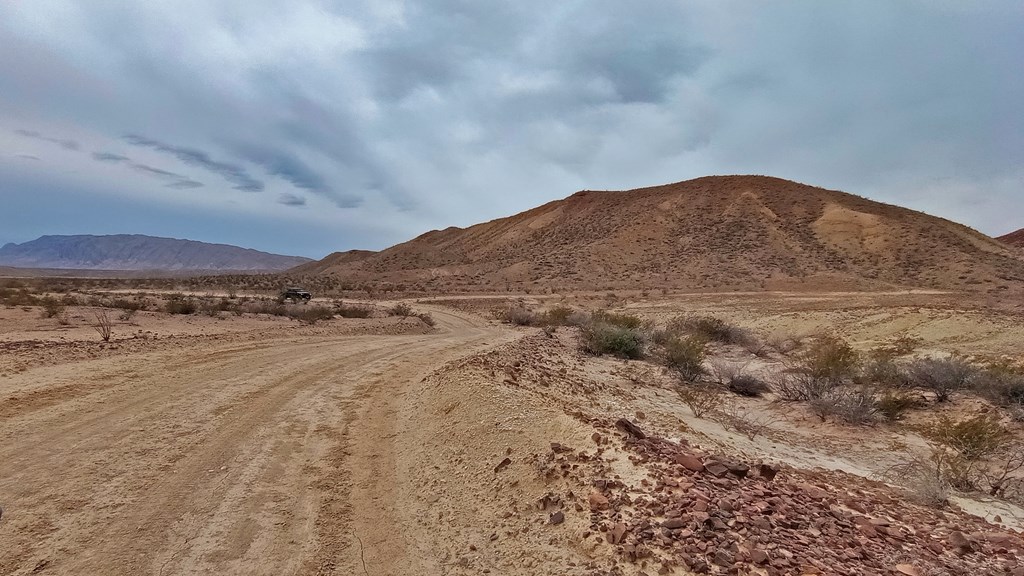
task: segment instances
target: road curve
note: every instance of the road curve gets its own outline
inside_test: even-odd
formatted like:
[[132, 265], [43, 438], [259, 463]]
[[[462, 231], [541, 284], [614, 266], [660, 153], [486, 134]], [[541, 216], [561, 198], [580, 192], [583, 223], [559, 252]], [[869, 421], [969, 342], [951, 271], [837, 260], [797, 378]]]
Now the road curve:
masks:
[[[439, 330], [427, 335], [282, 337], [243, 344], [231, 343], [123, 356], [36, 369], [0, 380], [0, 527], [0, 574], [259, 574], [362, 574], [360, 542], [352, 527], [353, 509], [364, 517], [376, 503], [352, 501], [352, 471], [377, 470], [373, 439], [360, 436], [358, 455], [350, 449], [350, 437], [369, 427], [361, 420], [388, 418], [371, 407], [391, 403], [433, 370], [448, 362], [514, 338], [513, 333], [468, 315], [433, 308]], [[381, 484], [395, 481], [382, 474]]]

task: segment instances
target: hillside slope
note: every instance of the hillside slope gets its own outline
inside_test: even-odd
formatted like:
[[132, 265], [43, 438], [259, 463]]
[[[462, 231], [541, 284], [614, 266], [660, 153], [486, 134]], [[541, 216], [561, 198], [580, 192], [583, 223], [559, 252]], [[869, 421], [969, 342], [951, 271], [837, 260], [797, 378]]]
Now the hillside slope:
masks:
[[83, 235], [61, 236], [43, 236], [21, 244], [8, 244], [0, 248], [0, 265], [25, 268], [78, 269], [87, 270], [256, 271], [282, 271], [311, 260], [307, 258], [277, 255], [229, 245], [138, 235], [109, 235], [103, 236]]
[[469, 227], [432, 231], [410, 241], [354, 261], [323, 262], [309, 266], [310, 273], [333, 274], [346, 280], [394, 282], [427, 289], [503, 289], [507, 288], [576, 289], [656, 288], [711, 289], [857, 288], [904, 286], [940, 288], [993, 287], [1024, 282], [1024, 260], [1004, 244], [959, 224], [911, 210], [872, 201], [853, 195], [764, 176], [712, 176], [678, 183], [623, 192], [584, 191], [516, 215]]
[[1014, 232], [998, 237], [997, 240], [1018, 247], [1024, 248], [1024, 229], [1021, 229]]

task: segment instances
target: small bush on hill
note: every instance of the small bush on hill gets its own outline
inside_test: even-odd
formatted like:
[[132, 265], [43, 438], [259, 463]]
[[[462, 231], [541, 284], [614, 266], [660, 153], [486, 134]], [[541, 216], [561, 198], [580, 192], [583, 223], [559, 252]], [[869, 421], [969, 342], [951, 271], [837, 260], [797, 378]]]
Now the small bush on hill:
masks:
[[61, 301], [51, 296], [45, 296], [40, 302], [43, 308], [42, 316], [45, 318], [52, 318], [57, 317], [64, 312], [65, 307]]
[[729, 379], [727, 385], [729, 390], [738, 395], [748, 397], [759, 397], [763, 394], [770, 391], [771, 388], [769, 384], [753, 375], [741, 373]]
[[678, 337], [671, 340], [664, 346], [664, 364], [685, 381], [692, 382], [701, 377], [705, 373], [703, 363], [707, 355], [707, 349], [705, 341], [697, 337], [691, 336], [682, 338]]
[[825, 380], [833, 384], [838, 384], [855, 376], [859, 365], [859, 358], [857, 353], [848, 343], [841, 339], [833, 336], [825, 336], [817, 339], [802, 357], [800, 367], [803, 372], [815, 378]]
[[874, 421], [877, 409], [873, 394], [870, 390], [863, 388], [857, 388], [850, 390], [835, 390], [831, 393], [811, 400], [810, 405], [812, 410], [823, 422], [830, 416], [836, 417], [847, 423], [857, 425], [867, 424]]
[[676, 386], [676, 390], [681, 400], [685, 404], [691, 409], [695, 417], [700, 418], [710, 414], [718, 409], [723, 404], [724, 400], [720, 391], [712, 386], [705, 384], [681, 383]]
[[716, 317], [706, 316], [698, 316], [694, 317], [680, 317], [672, 320], [667, 327], [668, 331], [676, 334], [687, 333], [709, 342], [719, 342], [724, 344], [741, 345], [747, 346], [756, 340], [750, 331], [728, 323], [724, 320]]
[[921, 399], [905, 392], [899, 391], [890, 391], [884, 393], [876, 402], [876, 406], [879, 412], [888, 420], [893, 421], [897, 421], [901, 419], [907, 411], [921, 407], [922, 403]]
[[521, 306], [512, 306], [505, 310], [500, 315], [500, 319], [505, 322], [519, 326], [534, 326], [539, 324], [539, 315], [533, 311]]
[[604, 310], [595, 311], [591, 316], [591, 322], [596, 323], [601, 323], [620, 327], [626, 329], [636, 331], [650, 327], [651, 323], [635, 315], [609, 312]]
[[640, 359], [646, 355], [647, 341], [645, 334], [639, 330], [599, 321], [593, 321], [582, 329], [582, 347], [584, 351], [595, 355], [609, 354], [628, 359]]
[[907, 370], [909, 381], [914, 385], [931, 391], [935, 393], [936, 402], [943, 402], [948, 401], [954, 392], [967, 388], [975, 372], [974, 368], [962, 360], [953, 358], [945, 359], [920, 359], [913, 362], [908, 366]]

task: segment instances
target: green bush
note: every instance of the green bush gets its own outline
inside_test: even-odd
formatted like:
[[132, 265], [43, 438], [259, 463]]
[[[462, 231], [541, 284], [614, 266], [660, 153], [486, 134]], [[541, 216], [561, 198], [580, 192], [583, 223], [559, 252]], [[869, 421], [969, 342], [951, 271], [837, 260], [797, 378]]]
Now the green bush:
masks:
[[646, 337], [642, 331], [604, 322], [592, 322], [582, 329], [582, 347], [584, 351], [595, 355], [609, 354], [628, 359], [639, 359], [645, 357], [647, 344]]
[[675, 372], [684, 380], [693, 382], [705, 373], [703, 363], [707, 355], [706, 343], [701, 338], [692, 337], [674, 338], [667, 343], [664, 348], [664, 362], [666, 366]]
[[591, 323], [601, 323], [620, 327], [626, 329], [636, 331], [650, 327], [650, 322], [634, 315], [609, 312], [604, 310], [598, 310], [591, 315]]
[[996, 453], [1011, 439], [1011, 434], [999, 421], [995, 415], [985, 414], [959, 421], [954, 421], [947, 416], [943, 416], [930, 425], [924, 427], [920, 430], [923, 436], [942, 445], [956, 450], [958, 454], [971, 463]]
[[728, 323], [722, 319], [710, 316], [692, 316], [688, 317], [678, 317], [669, 322], [667, 331], [674, 334], [681, 334], [686, 333], [709, 342], [717, 342], [736, 345], [747, 345], [755, 340], [750, 331]]
[[544, 313], [543, 320], [546, 325], [559, 326], [569, 325], [569, 318], [574, 314], [574, 310], [566, 306], [558, 305], [548, 310]]
[[540, 318], [537, 313], [522, 306], [512, 306], [502, 312], [499, 316], [502, 321], [519, 326], [537, 326], [540, 322]]
[[856, 351], [846, 342], [838, 337], [826, 336], [817, 339], [801, 359], [801, 367], [804, 372], [815, 378], [826, 380], [832, 383], [839, 383], [856, 376], [859, 365], [859, 357]]
[[45, 296], [40, 302], [43, 308], [42, 316], [45, 318], [53, 318], [58, 316], [64, 312], [65, 307], [61, 301], [51, 296]]

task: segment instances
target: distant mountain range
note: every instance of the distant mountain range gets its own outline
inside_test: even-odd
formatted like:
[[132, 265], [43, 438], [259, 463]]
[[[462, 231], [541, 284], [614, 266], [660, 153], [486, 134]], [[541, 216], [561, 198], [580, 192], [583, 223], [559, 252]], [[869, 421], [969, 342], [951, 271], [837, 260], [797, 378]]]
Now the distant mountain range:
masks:
[[902, 287], [1007, 289], [1024, 287], [1024, 256], [1014, 248], [960, 224], [901, 207], [879, 203], [854, 195], [765, 176], [713, 176], [661, 186], [620, 192], [584, 191], [519, 214], [472, 226], [434, 231], [377, 253], [357, 251], [338, 253], [291, 270], [291, 274], [340, 277], [350, 281], [388, 282], [426, 290], [586, 290], [660, 288], [704, 290], [760, 290], [812, 288], [849, 289]]
[[0, 266], [43, 269], [150, 271], [257, 272], [278, 272], [312, 261], [308, 258], [278, 255], [230, 245], [138, 235], [50, 235], [19, 244], [10, 243], [0, 248]]

